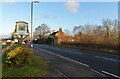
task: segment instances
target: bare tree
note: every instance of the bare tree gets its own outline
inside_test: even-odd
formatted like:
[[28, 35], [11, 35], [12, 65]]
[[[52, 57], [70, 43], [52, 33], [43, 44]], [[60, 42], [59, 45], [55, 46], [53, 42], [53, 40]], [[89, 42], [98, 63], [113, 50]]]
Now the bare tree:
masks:
[[105, 38], [108, 39], [109, 39], [110, 35], [111, 25], [112, 27], [112, 21], [109, 19], [103, 19], [102, 23], [104, 28]]
[[66, 29], [64, 31], [66, 35], [70, 36], [71, 34], [70, 30]]
[[48, 27], [46, 24], [41, 24], [41, 26], [39, 26], [35, 29], [34, 34], [35, 36], [39, 36], [39, 38], [44, 38], [49, 35], [50, 31], [49, 25]]
[[93, 28], [93, 34], [95, 37], [98, 36], [103, 36], [104, 33], [103, 32], [102, 26], [98, 25], [94, 25]]
[[112, 28], [111, 33], [112, 31], [111, 36], [113, 39], [118, 39], [118, 22], [119, 21], [116, 20], [112, 21], [113, 30]]
[[84, 26], [80, 25], [78, 26], [74, 26], [74, 27], [73, 31], [74, 35], [79, 33], [77, 32], [79, 32], [83, 33], [84, 31]]

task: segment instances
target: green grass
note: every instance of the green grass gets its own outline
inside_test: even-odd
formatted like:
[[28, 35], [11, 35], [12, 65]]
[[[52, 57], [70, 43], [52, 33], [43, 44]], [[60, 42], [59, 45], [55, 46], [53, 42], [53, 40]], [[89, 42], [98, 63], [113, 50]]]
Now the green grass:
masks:
[[[84, 47], [80, 46], [82, 47], [77, 46], [65, 45], [60, 44], [56, 45], [48, 44], [43, 44], [46, 45], [53, 46], [65, 48], [69, 48], [81, 50], [90, 51], [101, 53], [105, 53], [109, 54], [120, 55], [120, 51], [112, 49], [106, 49], [98, 48], [98, 49], [90, 47]], [[37, 44], [36, 42], [35, 44]]]
[[41, 57], [37, 56], [31, 56], [29, 64], [26, 64], [25, 66], [17, 68], [7, 67], [4, 62], [2, 65], [2, 77], [39, 77], [44, 74], [46, 74], [54, 70], [53, 68], [49, 67], [46, 63]]
[[2, 56], [2, 76], [3, 78], [10, 77], [39, 77], [45, 74], [47, 74], [55, 70], [48, 65], [46, 63], [40, 56], [31, 56], [28, 64], [26, 64], [22, 67], [12, 68], [14, 67], [9, 67], [5, 64], [6, 60], [6, 54], [12, 50], [14, 50], [14, 48], [21, 46], [20, 45], [16, 45], [12, 46], [9, 50], [5, 51], [3, 55]]
[[9, 45], [2, 45], [2, 48], [4, 48], [8, 46]]

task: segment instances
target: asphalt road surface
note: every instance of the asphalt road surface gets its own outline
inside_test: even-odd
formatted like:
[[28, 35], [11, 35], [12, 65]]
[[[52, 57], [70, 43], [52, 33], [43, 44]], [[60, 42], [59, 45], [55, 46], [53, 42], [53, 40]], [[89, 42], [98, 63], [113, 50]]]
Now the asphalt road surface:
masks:
[[71, 61], [82, 65], [90, 68], [94, 70], [103, 74], [105, 74], [113, 77], [120, 78], [120, 73], [119, 75], [120, 67], [119, 69], [120, 65], [120, 59], [119, 61], [120, 56], [109, 54], [94, 52], [89, 51], [81, 50], [66, 48], [51, 46], [38, 44], [34, 44], [34, 46], [39, 48], [43, 50], [52, 54], [60, 57]]

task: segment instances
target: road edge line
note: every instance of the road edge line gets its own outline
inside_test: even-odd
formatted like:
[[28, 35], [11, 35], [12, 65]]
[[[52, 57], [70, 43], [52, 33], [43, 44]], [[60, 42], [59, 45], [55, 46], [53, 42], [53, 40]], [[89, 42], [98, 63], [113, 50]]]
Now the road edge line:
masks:
[[56, 54], [46, 50], [39, 48], [39, 49], [47, 52], [53, 55], [57, 56], [61, 58], [66, 59], [73, 62], [83, 65], [87, 67], [89, 67], [89, 65], [81, 63], [77, 61], [70, 59], [66, 57], [64, 57], [60, 55]]
[[34, 46], [34, 47], [39, 49], [48, 53], [59, 57], [70, 61], [73, 62], [77, 63], [86, 67], [90, 69], [90, 70], [103, 76], [105, 76], [105, 75], [89, 67], [89, 65], [84, 64], [77, 61], [72, 60], [70, 59], [57, 54], [55, 54], [49, 51], [39, 48]]
[[111, 73], [107, 72], [103, 70], [101, 71], [104, 73], [110, 75], [117, 78], [120, 78], [120, 77]]

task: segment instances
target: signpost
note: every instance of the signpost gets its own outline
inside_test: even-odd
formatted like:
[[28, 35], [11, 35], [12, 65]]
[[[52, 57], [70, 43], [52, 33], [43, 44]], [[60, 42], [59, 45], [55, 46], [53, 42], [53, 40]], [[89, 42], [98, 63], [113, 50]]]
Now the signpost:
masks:
[[20, 45], [22, 45], [22, 43], [23, 39], [24, 39], [29, 36], [28, 23], [27, 23], [23, 21], [18, 21], [20, 22], [16, 22], [15, 29], [16, 30], [12, 33], [19, 39]]

